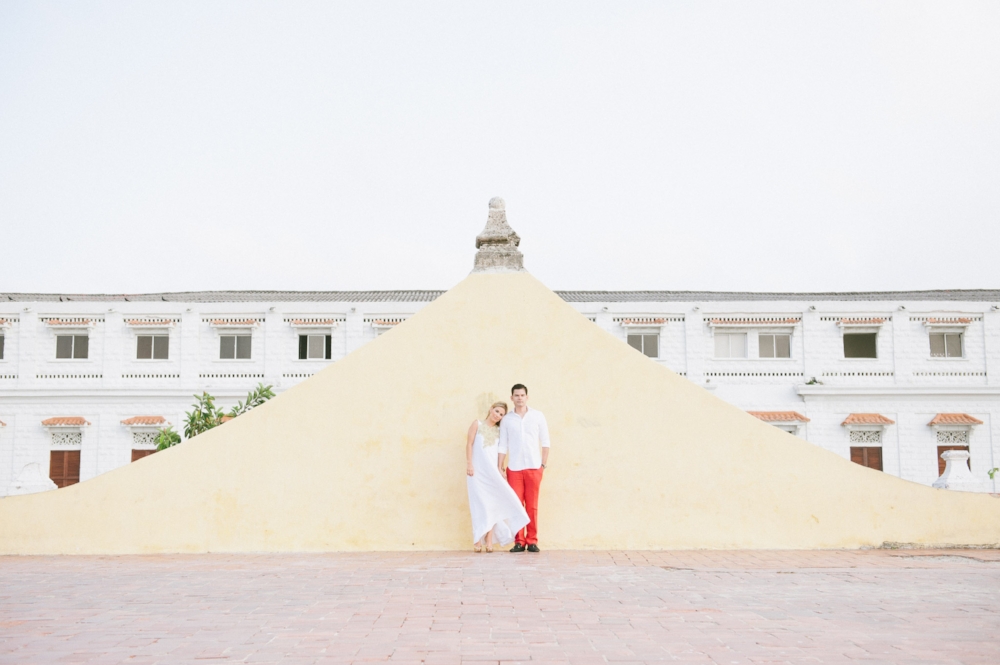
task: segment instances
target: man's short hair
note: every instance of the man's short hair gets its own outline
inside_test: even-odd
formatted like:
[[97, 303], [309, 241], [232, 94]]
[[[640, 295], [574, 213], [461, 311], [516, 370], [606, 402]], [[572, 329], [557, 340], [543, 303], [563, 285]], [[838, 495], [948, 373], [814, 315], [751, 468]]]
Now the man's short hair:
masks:
[[511, 392], [512, 396], [516, 390], [520, 389], [524, 390], [524, 391], [527, 396], [528, 392], [527, 388], [524, 384], [518, 383], [512, 387]]

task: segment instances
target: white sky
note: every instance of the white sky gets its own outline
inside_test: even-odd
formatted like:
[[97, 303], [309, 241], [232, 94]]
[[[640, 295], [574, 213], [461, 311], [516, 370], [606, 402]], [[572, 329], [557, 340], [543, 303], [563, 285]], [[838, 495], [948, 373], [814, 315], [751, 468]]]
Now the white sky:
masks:
[[925, 288], [1000, 288], [1000, 2], [520, 2], [364, 2], [146, 2], [0, 3], [0, 291], [123, 292], [199, 289], [449, 288], [468, 274], [491, 196], [503, 195], [530, 271], [554, 289], [850, 290]]

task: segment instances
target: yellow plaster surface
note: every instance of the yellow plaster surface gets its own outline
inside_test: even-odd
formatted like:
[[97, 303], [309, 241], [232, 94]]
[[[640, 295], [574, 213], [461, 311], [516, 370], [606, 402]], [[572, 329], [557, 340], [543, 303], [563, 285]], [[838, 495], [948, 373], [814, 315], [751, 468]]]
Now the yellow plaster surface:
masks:
[[546, 413], [554, 443], [541, 489], [539, 532], [542, 548], [621, 549], [698, 548], [851, 548], [893, 542], [933, 544], [1000, 544], [1000, 500], [989, 496], [932, 489], [856, 465], [753, 418], [651, 360], [599, 329], [527, 273], [474, 274], [410, 319], [263, 406], [197, 438], [64, 490], [0, 499], [0, 554], [393, 550], [467, 549], [472, 539], [465, 480], [464, 437], [469, 424], [517, 381], [530, 386], [530, 405]]

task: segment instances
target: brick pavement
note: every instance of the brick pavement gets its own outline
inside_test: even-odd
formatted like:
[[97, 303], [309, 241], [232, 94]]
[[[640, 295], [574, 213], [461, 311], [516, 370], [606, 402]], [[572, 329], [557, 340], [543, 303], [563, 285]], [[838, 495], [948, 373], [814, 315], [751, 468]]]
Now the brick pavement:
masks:
[[530, 662], [535, 664], [662, 663], [1000, 663], [1000, 550], [877, 550], [844, 552], [544, 552], [540, 554], [423, 553], [78, 557], [0, 557], [0, 663], [340, 663], [473, 664]]

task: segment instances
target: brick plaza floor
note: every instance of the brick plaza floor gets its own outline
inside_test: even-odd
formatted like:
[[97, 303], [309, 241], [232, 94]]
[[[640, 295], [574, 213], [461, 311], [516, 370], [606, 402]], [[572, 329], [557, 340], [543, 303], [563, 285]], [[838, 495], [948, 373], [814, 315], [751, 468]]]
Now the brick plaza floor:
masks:
[[0, 557], [0, 663], [441, 663], [759, 663], [1000, 663], [1000, 550], [875, 550], [806, 552], [606, 552], [354, 554], [124, 556], [118, 557]]

